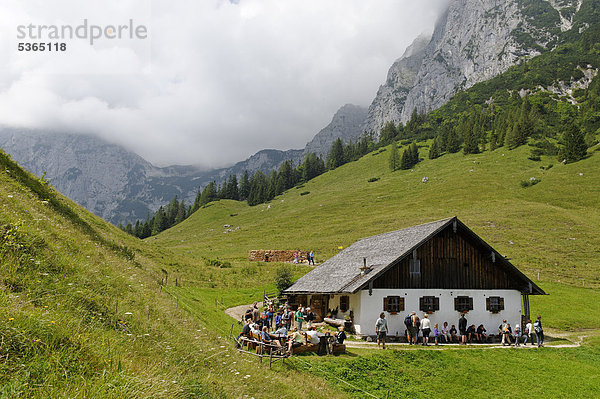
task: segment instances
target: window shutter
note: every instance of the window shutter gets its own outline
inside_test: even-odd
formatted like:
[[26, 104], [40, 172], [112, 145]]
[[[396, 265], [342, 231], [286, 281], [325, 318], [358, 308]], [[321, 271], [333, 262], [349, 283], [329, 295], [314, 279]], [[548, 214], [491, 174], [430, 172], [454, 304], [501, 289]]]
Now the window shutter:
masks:
[[423, 312], [425, 311], [424, 307], [425, 308], [424, 302], [424, 297], [420, 297], [419, 302], [419, 307], [420, 311], [424, 311]]
[[434, 297], [433, 308], [434, 311], [438, 311], [439, 309], [439, 297]]
[[487, 311], [491, 311], [490, 304], [490, 297], [487, 297], [486, 300], [486, 309]]
[[469, 297], [469, 310], [473, 310], [474, 306], [473, 308], [473, 298], [471, 297]]
[[383, 300], [383, 311], [387, 311], [388, 309], [388, 297], [384, 297]]
[[404, 311], [405, 309], [405, 298], [403, 297], [402, 296], [399, 300], [399, 311]]
[[458, 311], [459, 311], [459, 298], [457, 297], [454, 298], [454, 302], [455, 310]]
[[498, 302], [499, 306], [499, 310], [504, 310], [504, 298], [499, 298]]

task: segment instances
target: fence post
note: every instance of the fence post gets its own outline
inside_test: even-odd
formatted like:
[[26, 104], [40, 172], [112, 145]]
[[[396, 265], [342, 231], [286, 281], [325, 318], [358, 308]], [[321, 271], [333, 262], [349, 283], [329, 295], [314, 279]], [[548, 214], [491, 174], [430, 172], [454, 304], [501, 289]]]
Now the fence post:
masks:
[[178, 300], [179, 300], [177, 295], [176, 298], [176, 308], [178, 308]]

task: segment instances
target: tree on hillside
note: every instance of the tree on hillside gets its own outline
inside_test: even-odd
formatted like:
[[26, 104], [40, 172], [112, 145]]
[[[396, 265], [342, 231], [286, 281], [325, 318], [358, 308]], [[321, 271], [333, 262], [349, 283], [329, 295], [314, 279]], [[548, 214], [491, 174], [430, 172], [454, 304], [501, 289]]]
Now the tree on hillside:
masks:
[[168, 227], [168, 221], [167, 216], [162, 206], [161, 206], [155, 214], [153, 218], [152, 231], [151, 235], [155, 235], [167, 229]]
[[409, 158], [411, 163], [411, 167], [415, 165], [419, 162], [419, 156], [418, 147], [414, 141], [413, 141], [409, 147], [408, 149], [410, 158]]
[[441, 154], [440, 147], [441, 147], [440, 142], [440, 138], [436, 136], [433, 140], [429, 150], [429, 159], [434, 159], [438, 158]]
[[340, 137], [334, 141], [330, 150], [327, 156], [327, 167], [331, 170], [337, 168], [345, 163], [344, 154], [344, 144]]
[[412, 167], [410, 150], [406, 149], [405, 149], [402, 154], [400, 164], [401, 169], [406, 170], [410, 169]]
[[574, 122], [567, 131], [563, 135], [563, 146], [559, 154], [559, 160], [564, 160], [568, 163], [579, 161], [587, 155], [587, 146], [585, 142], [584, 136], [581, 130]]
[[400, 161], [401, 161], [397, 144], [394, 140], [391, 145], [390, 152], [389, 163], [389, 167], [392, 172], [397, 170], [400, 169], [401, 165]]
[[446, 143], [444, 150], [449, 153], [455, 153], [459, 151], [460, 149], [460, 144], [461, 146], [460, 140], [455, 128], [451, 127], [448, 129], [448, 133]]
[[239, 199], [243, 201], [247, 199], [249, 194], [250, 188], [250, 183], [249, 174], [247, 170], [245, 170], [242, 176], [239, 187]]
[[381, 130], [380, 135], [380, 143], [383, 145], [387, 145], [393, 141], [396, 137], [398, 133], [396, 127], [392, 121], [388, 121]]
[[209, 203], [218, 199], [217, 192], [217, 186], [215, 181], [212, 181], [204, 188], [200, 197], [199, 204], [200, 208], [201, 207]]

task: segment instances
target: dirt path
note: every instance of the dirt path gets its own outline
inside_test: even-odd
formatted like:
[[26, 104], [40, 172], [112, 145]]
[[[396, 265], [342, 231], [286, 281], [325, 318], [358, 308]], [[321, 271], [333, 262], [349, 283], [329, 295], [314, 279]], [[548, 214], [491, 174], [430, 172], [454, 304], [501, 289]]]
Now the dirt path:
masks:
[[[226, 309], [225, 313], [236, 320], [236, 321], [240, 321], [245, 313], [247, 309], [251, 308], [253, 304], [249, 304], [247, 305], [242, 305]], [[259, 308], [263, 306], [262, 301], [258, 303]]]

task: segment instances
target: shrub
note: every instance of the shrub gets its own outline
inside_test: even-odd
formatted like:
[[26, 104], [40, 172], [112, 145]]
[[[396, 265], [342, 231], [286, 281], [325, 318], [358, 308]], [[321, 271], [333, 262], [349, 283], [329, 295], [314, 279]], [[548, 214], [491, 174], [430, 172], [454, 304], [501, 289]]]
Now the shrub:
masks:
[[309, 191], [305, 191], [305, 192], [300, 193], [300, 196], [302, 196], [310, 194], [310, 192]]
[[275, 284], [280, 293], [281, 292], [290, 287], [293, 283], [292, 278], [292, 272], [289, 266], [285, 265], [280, 267], [276, 271], [275, 280]]
[[534, 177], [531, 177], [529, 180], [520, 182], [521, 187], [526, 188], [535, 185], [541, 181], [541, 180], [538, 179]]
[[207, 266], [214, 266], [220, 268], [231, 268], [231, 263], [226, 261], [222, 261], [218, 259], [207, 259], [206, 258], [205, 263]]
[[379, 180], [380, 180], [380, 179], [376, 177], [373, 177], [369, 179], [368, 182], [375, 182]]

